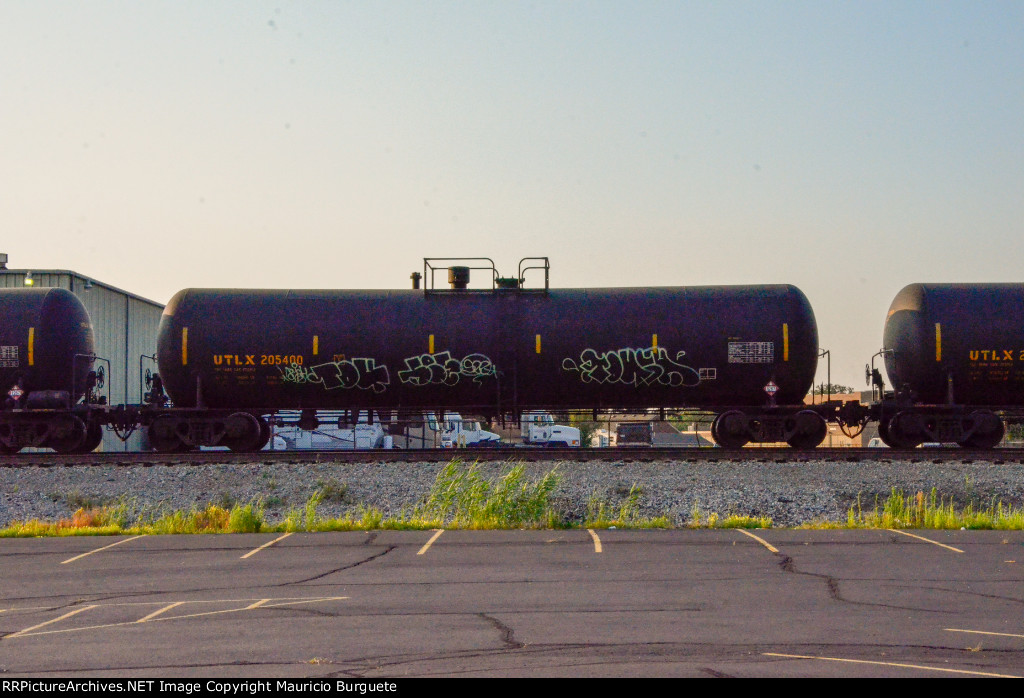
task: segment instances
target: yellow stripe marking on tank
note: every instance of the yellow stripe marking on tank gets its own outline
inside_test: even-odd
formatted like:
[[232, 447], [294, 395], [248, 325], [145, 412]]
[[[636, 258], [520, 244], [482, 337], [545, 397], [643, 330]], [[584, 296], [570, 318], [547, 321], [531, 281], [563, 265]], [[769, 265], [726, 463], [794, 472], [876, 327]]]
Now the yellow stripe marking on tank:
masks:
[[658, 344], [658, 335], [653, 333], [652, 338], [652, 348], [657, 348]]
[[789, 362], [789, 340], [788, 323], [783, 323], [782, 327], [783, 335], [783, 361]]
[[312, 352], [314, 356], [318, 355], [318, 337], [319, 336], [315, 335], [313, 337], [313, 341]]
[[27, 356], [29, 366], [34, 366], [34, 327], [30, 327], [28, 333], [28, 345], [27, 349], [28, 353], [28, 358]]
[[430, 336], [429, 334], [428, 345], [428, 353], [433, 354], [434, 352], [434, 336], [432, 333]]
[[183, 326], [182, 331], [181, 350], [182, 366], [187, 365], [187, 346], [188, 328]]
[[536, 353], [539, 354], [541, 353], [541, 336], [542, 335], [539, 334], [535, 335], [536, 349]]
[[941, 363], [941, 324], [936, 322], [935, 327], [936, 349], [936, 361]]

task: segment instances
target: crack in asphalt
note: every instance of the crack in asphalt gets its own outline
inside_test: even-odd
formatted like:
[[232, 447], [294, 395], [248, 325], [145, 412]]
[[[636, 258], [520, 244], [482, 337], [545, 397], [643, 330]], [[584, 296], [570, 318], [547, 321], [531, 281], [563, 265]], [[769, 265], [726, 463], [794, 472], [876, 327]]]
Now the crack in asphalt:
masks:
[[478, 617], [484, 619], [502, 633], [502, 641], [507, 649], [523, 649], [526, 645], [515, 640], [514, 631], [512, 628], [506, 625], [496, 618], [485, 613], [477, 613]]
[[[1009, 597], [993, 594], [988, 594], [966, 590], [960, 590], [929, 586], [918, 586], [917, 588], [935, 591], [940, 591], [952, 594], [971, 596], [989, 599], [1005, 601], [1017, 604], [1024, 604], [1024, 598]], [[1013, 583], [1013, 580], [1006, 580], [1006, 583]]]
[[302, 584], [320, 579], [342, 571], [348, 570], [374, 561], [398, 548], [398, 545], [390, 545], [383, 550], [356, 562], [332, 569], [305, 579], [281, 583], [275, 586], [289, 586]]
[[824, 581], [828, 590], [831, 599], [838, 602], [854, 605], [900, 610], [904, 610], [935, 613], [952, 614], [956, 611], [912, 606], [905, 606], [873, 602], [852, 600], [843, 596], [840, 589], [840, 580], [828, 574], [807, 572], [797, 569], [792, 557], [783, 553], [774, 553], [780, 557], [779, 566], [785, 572], [793, 574], [806, 576]]
[[781, 557], [779, 564], [780, 568], [785, 572], [798, 575], [802, 575], [824, 580], [826, 584], [830, 596], [833, 600], [848, 603], [860, 603], [843, 598], [840, 593], [838, 580], [830, 575], [802, 571], [797, 569], [792, 557], [782, 553], [775, 553]]
[[724, 673], [713, 669], [708, 667], [701, 667], [700, 671], [709, 675], [714, 678], [735, 678], [734, 675]]

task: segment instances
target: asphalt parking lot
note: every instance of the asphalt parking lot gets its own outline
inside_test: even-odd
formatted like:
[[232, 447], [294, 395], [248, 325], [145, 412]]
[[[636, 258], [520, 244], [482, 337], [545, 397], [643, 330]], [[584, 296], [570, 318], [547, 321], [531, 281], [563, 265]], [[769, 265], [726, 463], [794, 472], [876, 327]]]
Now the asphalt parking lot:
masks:
[[830, 676], [1024, 676], [1024, 532], [843, 530], [575, 530], [555, 531], [419, 531], [17, 539], [0, 539], [0, 671], [4, 677], [142, 677], [669, 676]]

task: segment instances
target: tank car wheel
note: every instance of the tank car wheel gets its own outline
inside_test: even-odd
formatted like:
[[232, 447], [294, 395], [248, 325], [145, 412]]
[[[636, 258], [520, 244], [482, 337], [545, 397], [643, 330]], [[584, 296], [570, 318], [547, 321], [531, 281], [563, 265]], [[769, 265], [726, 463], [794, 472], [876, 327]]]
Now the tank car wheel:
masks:
[[8, 454], [17, 453], [21, 447], [9, 446], [3, 441], [3, 437], [13, 441], [14, 438], [13, 431], [10, 425], [11, 424], [3, 423], [0, 426], [0, 454]]
[[878, 436], [887, 447], [894, 447], [888, 430], [888, 419], [883, 419], [878, 422]]
[[103, 434], [102, 425], [98, 423], [92, 423], [87, 426], [85, 439], [83, 441], [75, 451], [75, 453], [88, 453], [92, 452], [99, 446], [102, 441]]
[[[0, 438], [0, 455], [14, 454], [21, 450], [21, 446], [8, 445]], [[9, 424], [5, 423], [0, 425], [0, 435], [12, 441], [16, 440], [12, 428]]]
[[260, 439], [259, 444], [256, 450], [262, 450], [269, 442], [272, 436], [272, 430], [266, 419], [261, 418], [257, 418], [260, 426]]
[[828, 426], [824, 419], [814, 411], [808, 410], [802, 410], [795, 415], [795, 432], [786, 442], [794, 449], [814, 449], [823, 442], [828, 433]]
[[150, 444], [154, 450], [164, 453], [180, 452], [185, 445], [177, 432], [177, 420], [169, 415], [162, 415], [153, 420], [148, 429], [148, 435]]
[[250, 413], [242, 412], [237, 412], [230, 415], [225, 421], [225, 433], [220, 443], [235, 452], [254, 452], [260, 450], [262, 443], [263, 430], [261, 426], [261, 421]]
[[920, 433], [919, 422], [923, 419], [920, 415], [910, 412], [900, 412], [889, 420], [886, 431], [889, 438], [887, 442], [892, 448], [903, 449], [913, 449], [923, 443], [924, 438]]
[[711, 430], [713, 437], [720, 447], [732, 449], [741, 448], [750, 441], [747, 429], [747, 417], [743, 412], [736, 410], [731, 410], [718, 415], [713, 422]]
[[57, 452], [63, 454], [75, 453], [80, 446], [84, 443], [87, 437], [87, 429], [85, 423], [78, 417], [73, 415], [59, 420], [55, 420], [51, 425], [51, 430], [57, 429], [58, 435], [49, 437], [44, 445], [53, 449]]
[[959, 444], [962, 446], [979, 449], [992, 449], [1000, 443], [1005, 433], [1005, 428], [1001, 419], [992, 412], [985, 410], [979, 410], [971, 413], [969, 417], [975, 426], [973, 434]]

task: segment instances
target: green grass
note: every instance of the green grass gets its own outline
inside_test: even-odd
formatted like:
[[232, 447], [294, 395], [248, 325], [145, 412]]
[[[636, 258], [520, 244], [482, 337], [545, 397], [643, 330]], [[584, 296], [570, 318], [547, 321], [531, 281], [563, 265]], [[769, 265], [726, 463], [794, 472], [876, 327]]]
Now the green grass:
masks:
[[691, 512], [691, 519], [687, 524], [687, 528], [741, 528], [748, 529], [771, 528], [773, 524], [771, 517], [730, 514], [723, 517], [716, 512], [704, 512], [696, 503]]
[[587, 514], [582, 526], [590, 528], [672, 528], [670, 520], [667, 516], [648, 518], [640, 516], [640, 504], [642, 491], [638, 485], [634, 483], [630, 488], [621, 502], [616, 506], [600, 499], [596, 493], [592, 494], [587, 505]]
[[556, 468], [534, 482], [527, 482], [525, 475], [525, 467], [521, 464], [513, 466], [505, 475], [493, 480], [486, 479], [480, 474], [478, 463], [465, 467], [459, 459], [454, 459], [439, 473], [426, 500], [414, 509], [412, 518], [432, 521], [448, 528], [482, 529], [517, 528], [551, 528], [558, 517], [553, 514], [550, 503], [551, 495], [561, 480]]
[[[379, 509], [360, 505], [335, 518], [326, 517], [320, 512], [323, 502], [352, 503], [348, 487], [334, 481], [320, 482], [317, 491], [301, 506], [289, 510], [281, 522], [270, 526], [265, 519], [263, 501], [242, 504], [223, 494], [217, 502], [188, 511], [158, 511], [132, 515], [129, 501], [98, 505], [75, 493], [66, 500], [85, 503], [70, 518], [48, 523], [36, 520], [15, 523], [0, 531], [0, 537], [74, 536], [81, 535], [135, 535], [307, 531], [461, 529], [674, 528], [669, 516], [641, 516], [642, 491], [638, 485], [616, 488], [613, 502], [591, 494], [582, 520], [570, 521], [553, 503], [562, 476], [555, 468], [535, 480], [527, 479], [523, 464], [510, 464], [503, 474], [489, 479], [482, 474], [478, 463], [467, 465], [456, 458], [442, 469], [423, 501], [386, 517]], [[961, 507], [932, 491], [927, 497], [922, 491], [908, 497], [895, 487], [882, 503], [876, 497], [873, 508], [865, 509], [860, 500], [848, 510], [846, 521], [822, 521], [805, 524], [799, 528], [903, 528], [1024, 530], [1024, 510], [993, 501], [988, 507], [978, 508], [971, 504]], [[773, 523], [770, 517], [708, 512], [695, 505], [683, 528], [771, 528]]]
[[17, 523], [0, 530], [0, 537], [22, 537], [96, 535], [149, 535], [257, 532], [264, 530], [262, 509], [256, 504], [236, 505], [229, 510], [214, 504], [187, 512], [177, 511], [142, 517], [130, 525], [126, 518], [127, 506], [123, 505], [88, 508], [80, 508], [68, 519], [62, 519], [55, 522], [42, 522], [38, 520]]
[[988, 507], [975, 509], [974, 505], [970, 503], [958, 509], [952, 497], [947, 501], [933, 489], [927, 497], [921, 490], [911, 497], [906, 497], [902, 490], [893, 488], [888, 498], [881, 504], [876, 500], [873, 509], [865, 510], [860, 500], [848, 510], [846, 528], [886, 528], [1019, 530], [1024, 529], [1024, 509], [1018, 509], [994, 500]]

